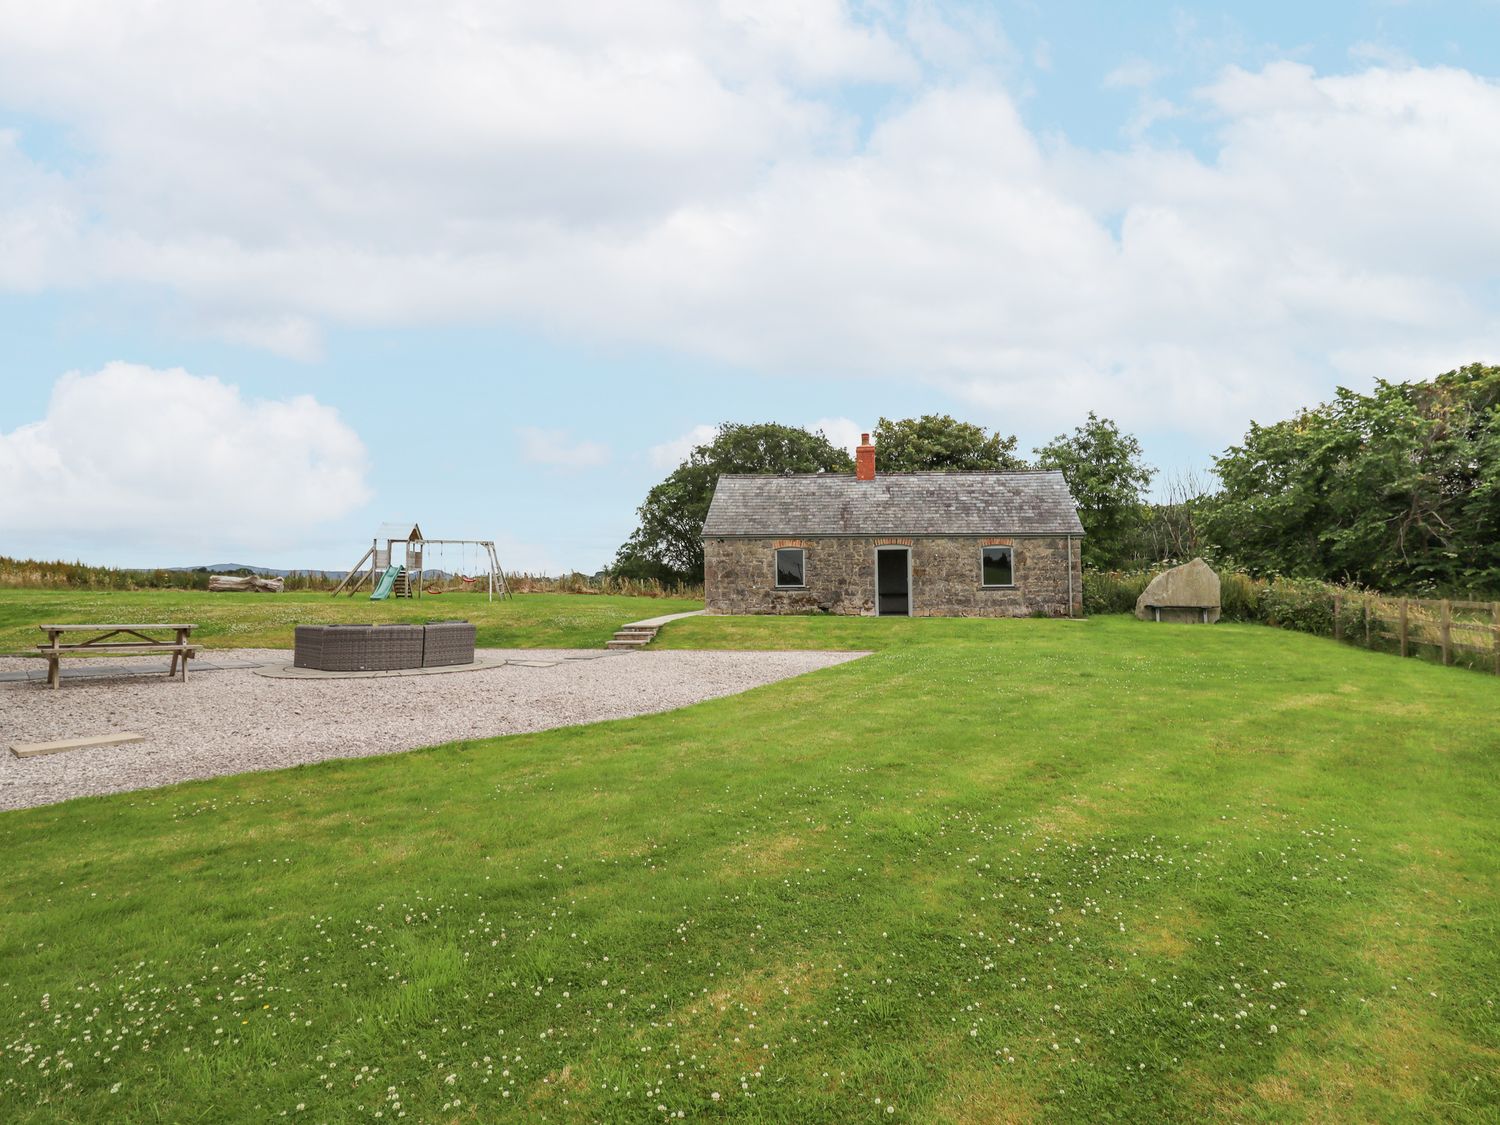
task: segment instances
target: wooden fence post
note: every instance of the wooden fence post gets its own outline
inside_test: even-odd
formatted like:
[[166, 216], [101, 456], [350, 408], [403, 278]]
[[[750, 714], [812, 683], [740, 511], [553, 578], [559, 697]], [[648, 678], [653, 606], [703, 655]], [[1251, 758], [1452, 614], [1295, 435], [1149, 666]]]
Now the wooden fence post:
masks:
[[1451, 604], [1449, 599], [1443, 599], [1440, 604], [1440, 637], [1442, 653], [1442, 662], [1445, 666], [1451, 664]]
[[1408, 656], [1408, 611], [1409, 599], [1404, 597], [1400, 601], [1399, 626], [1400, 656], [1404, 658]]
[[1368, 594], [1364, 598], [1363, 610], [1364, 624], [1364, 644], [1367, 649], [1371, 647], [1371, 600]]
[[1494, 653], [1494, 673], [1500, 677], [1500, 600], [1491, 604], [1492, 623], [1492, 634]]
[[1333, 596], [1333, 638], [1337, 641], [1342, 640], [1341, 613], [1341, 607], [1342, 599], [1340, 594], [1336, 593]]

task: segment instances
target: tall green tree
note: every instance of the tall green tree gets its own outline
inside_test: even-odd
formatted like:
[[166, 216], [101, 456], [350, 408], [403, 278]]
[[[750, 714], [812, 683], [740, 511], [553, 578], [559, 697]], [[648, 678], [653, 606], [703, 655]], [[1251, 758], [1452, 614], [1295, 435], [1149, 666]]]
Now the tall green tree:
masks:
[[929, 414], [919, 418], [895, 420], [880, 418], [874, 433], [880, 471], [965, 470], [1008, 470], [1026, 468], [1024, 460], [1016, 455], [1017, 437], [987, 433], [981, 426], [959, 421], [948, 415]]
[[1500, 590], [1500, 367], [1472, 364], [1421, 383], [1380, 383], [1367, 395], [1340, 388], [1333, 400], [1272, 425], [1252, 425], [1243, 443], [1227, 450], [1215, 463], [1223, 487], [1210, 509], [1206, 531], [1218, 548], [1251, 572], [1350, 581], [1395, 591]]
[[1090, 412], [1085, 424], [1035, 450], [1038, 468], [1061, 470], [1079, 507], [1079, 514], [1085, 530], [1081, 555], [1084, 565], [1097, 568], [1117, 567], [1127, 562], [1145, 510], [1144, 494], [1156, 471], [1143, 463], [1141, 446], [1134, 436], [1121, 432], [1114, 422]]
[[639, 526], [619, 549], [611, 571], [623, 577], [652, 577], [667, 581], [703, 581], [702, 527], [720, 474], [803, 472], [853, 472], [853, 461], [847, 452], [832, 445], [822, 432], [771, 423], [759, 424], [723, 423], [712, 441], [695, 447], [686, 458], [664, 481], [652, 488], [638, 510]]

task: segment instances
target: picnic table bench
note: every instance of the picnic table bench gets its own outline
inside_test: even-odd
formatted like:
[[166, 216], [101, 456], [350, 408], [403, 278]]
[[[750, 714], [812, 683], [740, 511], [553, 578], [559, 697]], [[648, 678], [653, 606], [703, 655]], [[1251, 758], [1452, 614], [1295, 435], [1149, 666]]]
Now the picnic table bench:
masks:
[[[185, 623], [166, 623], [150, 624], [130, 623], [126, 624], [45, 624], [38, 627], [48, 635], [48, 641], [37, 646], [38, 652], [19, 655], [43, 657], [48, 660], [48, 683], [54, 690], [60, 687], [60, 661], [65, 656], [90, 656], [102, 654], [121, 656], [170, 654], [172, 658], [167, 678], [177, 675], [180, 665], [182, 682], [186, 682], [189, 658], [196, 654], [196, 648], [188, 638], [197, 625]], [[78, 641], [64, 644], [63, 637], [76, 634], [93, 634]], [[147, 634], [173, 632], [173, 640]], [[115, 640], [116, 637], [133, 637], [133, 640]]]

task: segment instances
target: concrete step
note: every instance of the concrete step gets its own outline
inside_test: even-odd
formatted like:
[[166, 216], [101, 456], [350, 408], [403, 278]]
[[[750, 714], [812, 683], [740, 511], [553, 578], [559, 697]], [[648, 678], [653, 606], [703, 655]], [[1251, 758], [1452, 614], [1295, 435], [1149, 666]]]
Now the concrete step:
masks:
[[616, 631], [612, 640], [607, 643], [606, 648], [614, 650], [638, 649], [650, 643], [656, 636], [662, 626], [670, 622], [701, 613], [703, 611], [694, 611], [690, 613], [673, 614], [626, 624]]
[[605, 647], [612, 650], [625, 650], [642, 648], [654, 640], [660, 628], [660, 623], [648, 621], [628, 624], [618, 629], [611, 639]]
[[658, 628], [668, 623], [689, 617], [701, 615], [704, 611], [699, 610], [682, 613], [665, 615], [636, 622], [628, 623], [625, 628], [645, 627]]

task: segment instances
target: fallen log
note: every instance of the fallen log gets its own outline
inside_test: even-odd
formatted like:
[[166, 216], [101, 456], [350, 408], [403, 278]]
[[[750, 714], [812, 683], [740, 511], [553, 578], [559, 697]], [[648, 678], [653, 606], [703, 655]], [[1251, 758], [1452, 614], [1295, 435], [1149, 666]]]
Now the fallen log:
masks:
[[232, 591], [249, 591], [278, 593], [283, 592], [284, 586], [283, 578], [278, 577], [214, 575], [209, 578], [208, 589], [215, 592]]

